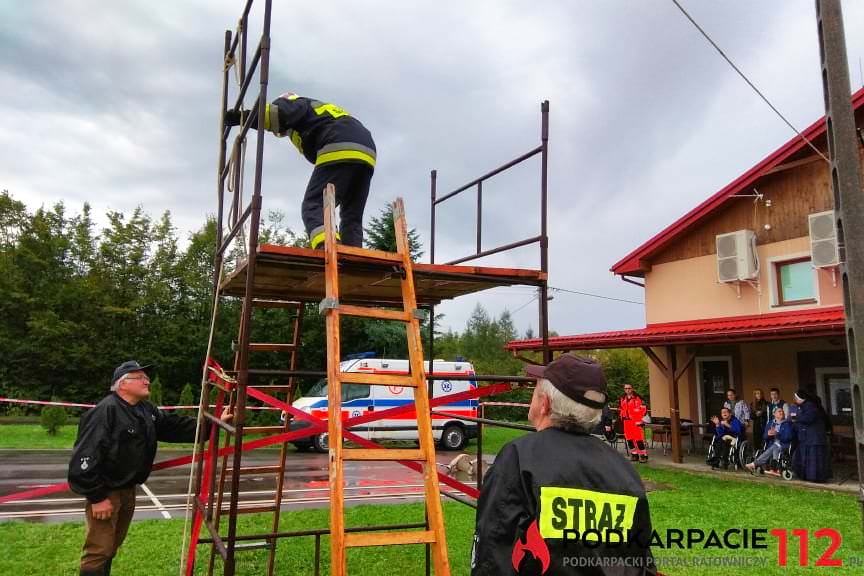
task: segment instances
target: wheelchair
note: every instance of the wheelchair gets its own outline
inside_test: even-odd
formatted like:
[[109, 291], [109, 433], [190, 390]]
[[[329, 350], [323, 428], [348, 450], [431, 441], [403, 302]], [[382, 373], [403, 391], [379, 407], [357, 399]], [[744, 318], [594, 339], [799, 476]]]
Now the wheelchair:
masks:
[[[735, 439], [727, 446], [723, 440], [719, 439], [715, 436], [709, 446], [706, 458], [706, 464], [710, 465], [713, 470], [719, 469], [721, 462], [726, 469], [730, 466], [737, 471], [755, 460], [755, 455], [753, 445], [747, 440], [743, 438]], [[729, 451], [725, 455], [721, 452], [725, 450]]]
[[[791, 443], [787, 448], [783, 449], [778, 458], [771, 458], [766, 467], [757, 466], [754, 471], [755, 474], [761, 475], [767, 472], [781, 476], [785, 480], [791, 480], [793, 477], [793, 466], [795, 451]], [[754, 459], [764, 452], [764, 448], [756, 451]]]

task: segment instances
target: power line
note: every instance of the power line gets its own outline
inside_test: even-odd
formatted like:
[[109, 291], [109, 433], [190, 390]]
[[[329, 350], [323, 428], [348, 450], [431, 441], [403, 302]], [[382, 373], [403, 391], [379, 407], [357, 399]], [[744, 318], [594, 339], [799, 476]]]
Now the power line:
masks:
[[735, 64], [718, 45], [707, 33], [693, 18], [677, 0], [671, 0], [675, 5], [694, 26], [716, 50], [738, 74], [783, 121], [788, 126], [821, 157], [827, 162], [831, 163], [826, 156], [789, 121], [769, 100], [755, 85]]
[[521, 310], [533, 302], [539, 297], [536, 293], [534, 296], [518, 308], [512, 312], [511, 311], [511, 315], [514, 315]]
[[570, 293], [585, 296], [602, 299], [626, 303], [636, 304], [640, 305], [644, 305], [644, 302], [630, 300], [611, 297], [596, 294], [585, 292], [561, 288], [553, 287], [549, 286], [549, 290]]

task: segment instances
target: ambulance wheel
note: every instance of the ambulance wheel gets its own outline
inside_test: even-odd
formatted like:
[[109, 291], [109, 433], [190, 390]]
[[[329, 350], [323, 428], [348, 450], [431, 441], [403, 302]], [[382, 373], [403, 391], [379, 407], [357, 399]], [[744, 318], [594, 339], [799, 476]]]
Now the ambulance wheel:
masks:
[[441, 450], [461, 450], [465, 445], [467, 441], [465, 431], [462, 426], [455, 424], [447, 426], [443, 431], [440, 442]]
[[313, 437], [312, 446], [315, 451], [319, 453], [329, 453], [328, 433], [324, 432]]

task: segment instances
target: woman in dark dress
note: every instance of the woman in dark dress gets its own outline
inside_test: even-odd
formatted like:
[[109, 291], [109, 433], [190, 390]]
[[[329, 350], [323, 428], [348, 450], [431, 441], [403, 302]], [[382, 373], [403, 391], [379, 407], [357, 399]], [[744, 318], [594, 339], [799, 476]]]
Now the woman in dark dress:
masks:
[[750, 406], [753, 426], [752, 430], [753, 434], [753, 444], [755, 449], [761, 449], [764, 444], [764, 434], [769, 417], [767, 410], [768, 404], [763, 392], [759, 387], [753, 390], [753, 401]]
[[818, 397], [804, 390], [799, 390], [793, 398], [799, 409], [795, 423], [798, 441], [793, 468], [798, 478], [802, 480], [823, 483], [832, 477], [827, 431], [830, 426], [827, 415], [822, 407]]

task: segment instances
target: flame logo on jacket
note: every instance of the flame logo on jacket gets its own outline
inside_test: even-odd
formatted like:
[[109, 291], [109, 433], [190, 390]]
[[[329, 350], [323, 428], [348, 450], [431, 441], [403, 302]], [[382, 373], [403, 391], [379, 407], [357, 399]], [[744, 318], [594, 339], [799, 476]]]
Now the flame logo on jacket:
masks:
[[512, 562], [514, 570], [519, 571], [519, 567], [526, 554], [526, 551], [531, 553], [533, 557], [540, 561], [542, 565], [542, 570], [541, 574], [545, 574], [549, 567], [551, 561], [549, 550], [544, 540], [540, 534], [537, 524], [536, 518], [529, 527], [526, 533], [524, 543], [519, 538], [514, 545], [512, 553]]

